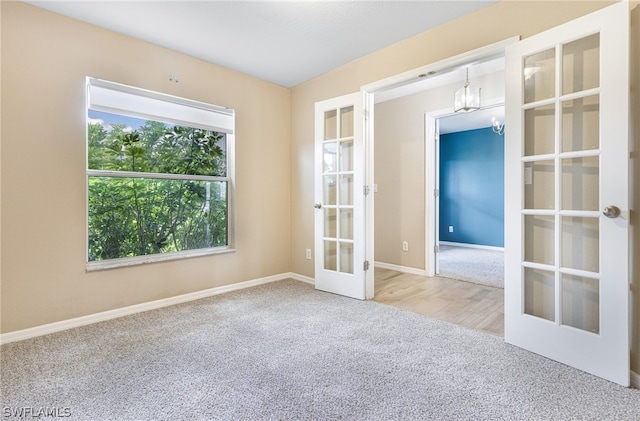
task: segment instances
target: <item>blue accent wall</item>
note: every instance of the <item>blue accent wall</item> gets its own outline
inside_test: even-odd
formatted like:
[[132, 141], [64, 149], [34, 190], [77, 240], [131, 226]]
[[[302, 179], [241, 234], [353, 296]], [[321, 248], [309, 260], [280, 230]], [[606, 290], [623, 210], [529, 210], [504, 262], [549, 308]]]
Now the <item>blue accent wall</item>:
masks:
[[[440, 240], [444, 241], [500, 247], [504, 247], [504, 136], [496, 134], [490, 127], [486, 128], [440, 135], [440, 225], [439, 230]], [[449, 233], [449, 226], [453, 226], [453, 233]]]

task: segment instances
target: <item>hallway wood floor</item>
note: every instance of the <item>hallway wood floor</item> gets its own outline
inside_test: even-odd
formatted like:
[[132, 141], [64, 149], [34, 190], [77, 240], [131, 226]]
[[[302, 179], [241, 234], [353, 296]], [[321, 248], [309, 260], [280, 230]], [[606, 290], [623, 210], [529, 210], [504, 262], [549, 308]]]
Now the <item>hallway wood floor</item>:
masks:
[[375, 268], [375, 301], [466, 327], [500, 336], [504, 336], [504, 289], [492, 287], [440, 277], [428, 277], [404, 273], [387, 269]]

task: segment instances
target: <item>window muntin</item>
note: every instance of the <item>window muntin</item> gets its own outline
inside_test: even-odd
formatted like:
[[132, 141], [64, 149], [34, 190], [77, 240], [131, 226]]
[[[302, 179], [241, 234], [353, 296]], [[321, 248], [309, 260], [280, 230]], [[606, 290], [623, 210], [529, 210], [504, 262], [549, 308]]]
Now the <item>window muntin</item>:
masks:
[[[232, 238], [233, 112], [222, 108], [89, 78], [89, 94], [87, 122], [88, 242], [88, 270], [226, 251], [231, 250]], [[194, 123], [184, 123], [189, 115], [195, 116]], [[132, 111], [131, 101], [140, 106]], [[145, 108], [145, 103], [154, 105]]]

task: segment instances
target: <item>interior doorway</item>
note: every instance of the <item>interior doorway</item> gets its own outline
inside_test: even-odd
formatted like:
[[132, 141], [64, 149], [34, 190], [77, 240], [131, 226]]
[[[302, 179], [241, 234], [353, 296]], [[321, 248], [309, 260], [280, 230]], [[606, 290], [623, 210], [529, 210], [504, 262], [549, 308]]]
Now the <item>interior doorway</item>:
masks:
[[[375, 300], [470, 328], [502, 336], [504, 328], [504, 293], [501, 288], [458, 280], [460, 276], [435, 277], [437, 258], [434, 246], [455, 246], [440, 243], [436, 226], [438, 196], [434, 194], [438, 181], [435, 141], [427, 142], [427, 135], [440, 123], [452, 122], [458, 129], [446, 132], [462, 132], [482, 128], [491, 130], [492, 118], [504, 123], [504, 60], [500, 54], [441, 71], [440, 75], [422, 83], [423, 89], [419, 91], [419, 84], [384, 90], [375, 94], [375, 175], [374, 186], [375, 210]], [[469, 68], [469, 81], [482, 87], [483, 110], [463, 115], [453, 113], [453, 94], [464, 84], [465, 68]], [[478, 267], [482, 258], [468, 262], [470, 267]], [[504, 263], [499, 261], [497, 271], [503, 273]], [[480, 248], [482, 244], [475, 244], [475, 251], [490, 251]], [[473, 127], [467, 126], [470, 120], [478, 120]], [[504, 208], [504, 197], [498, 207]], [[454, 118], [466, 118], [466, 123]]]
[[501, 288], [504, 286], [504, 103], [498, 98], [473, 113], [450, 114], [446, 111], [427, 115], [427, 120], [437, 115], [433, 136], [425, 131], [426, 145], [434, 145], [432, 157], [436, 192], [433, 205], [429, 210], [434, 213], [435, 226], [424, 235], [432, 234], [434, 247], [434, 275]]

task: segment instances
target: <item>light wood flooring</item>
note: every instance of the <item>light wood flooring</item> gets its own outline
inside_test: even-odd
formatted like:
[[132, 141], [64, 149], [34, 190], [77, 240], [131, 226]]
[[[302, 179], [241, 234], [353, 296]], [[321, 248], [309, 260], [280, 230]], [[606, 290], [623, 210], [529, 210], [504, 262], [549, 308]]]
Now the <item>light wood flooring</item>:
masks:
[[504, 336], [504, 292], [502, 288], [491, 287], [473, 283], [440, 277], [427, 277], [378, 268], [375, 268], [375, 301], [466, 327], [500, 336]]

